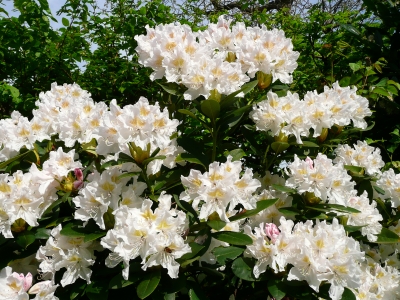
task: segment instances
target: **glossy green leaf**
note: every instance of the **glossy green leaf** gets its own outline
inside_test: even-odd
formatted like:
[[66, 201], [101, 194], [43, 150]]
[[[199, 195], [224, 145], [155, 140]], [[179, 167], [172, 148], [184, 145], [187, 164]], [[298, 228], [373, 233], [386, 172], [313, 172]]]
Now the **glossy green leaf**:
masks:
[[36, 238], [34, 233], [30, 231], [25, 231], [19, 234], [18, 235], [15, 240], [18, 245], [25, 249], [26, 248], [35, 241]]
[[353, 34], [358, 36], [361, 35], [360, 31], [358, 30], [353, 26], [349, 24], [345, 24], [341, 23], [338, 22], [339, 25], [344, 29]]
[[235, 150], [231, 150], [226, 156], [230, 155], [231, 157], [232, 155], [232, 161], [237, 161], [241, 159], [241, 158], [246, 156], [246, 153], [241, 149], [233, 149]]
[[247, 83], [244, 85], [243, 85], [241, 89], [227, 96], [221, 100], [221, 108], [225, 108], [228, 107], [234, 103], [239, 98], [235, 97], [240, 93], [242, 93], [245, 95], [255, 88], [257, 86], [258, 82], [258, 80], [254, 80], [254, 81]]
[[157, 287], [160, 281], [161, 277], [161, 269], [157, 269], [153, 271], [151, 271], [144, 276], [144, 280], [142, 280], [139, 284], [137, 288], [137, 294], [140, 299], [144, 299], [151, 295]]
[[232, 264], [232, 270], [235, 275], [241, 279], [248, 281], [254, 281], [257, 279], [254, 277], [253, 270], [254, 265], [251, 260], [252, 259], [242, 257], [238, 257]]
[[303, 144], [298, 144], [301, 145], [305, 147], [319, 148], [319, 145], [315, 143], [308, 141], [303, 141]]
[[274, 184], [273, 183], [272, 187], [274, 190], [283, 192], [291, 194], [289, 193], [297, 193], [297, 191], [295, 189], [289, 188], [285, 186]]
[[281, 300], [286, 294], [284, 290], [285, 288], [285, 284], [280, 280], [276, 280], [268, 280], [267, 285], [269, 291], [275, 300]]
[[200, 299], [196, 294], [193, 289], [190, 289], [188, 295], [189, 293], [189, 296], [190, 300], [200, 300]]
[[196, 115], [192, 112], [186, 109], [179, 109], [178, 112], [189, 116], [193, 118], [193, 119], [197, 119]]
[[33, 152], [35, 150], [29, 150], [10, 159], [1, 163], [0, 164], [0, 169], [3, 169], [8, 165], [13, 162], [18, 160], [22, 161], [23, 158]]
[[62, 23], [65, 27], [69, 26], [70, 23], [68, 19], [64, 18], [62, 18]]
[[189, 153], [182, 153], [178, 155], [175, 160], [177, 162], [181, 162], [186, 161], [192, 163], [198, 164], [201, 165], [206, 169], [206, 168], [202, 161], [194, 155]]
[[379, 238], [377, 239], [376, 243], [398, 243], [400, 242], [400, 238], [397, 234], [390, 230], [384, 227], [383, 227], [380, 234], [376, 236]]
[[271, 144], [271, 148], [278, 154], [284, 151], [290, 147], [290, 144], [286, 142], [274, 142]]
[[341, 300], [356, 300], [356, 297], [352, 291], [346, 287], [345, 286], [344, 291], [342, 295]]
[[228, 259], [234, 260], [232, 259], [234, 259], [243, 253], [245, 249], [243, 248], [232, 246], [228, 246], [230, 247], [220, 247], [214, 248], [213, 253], [216, 258], [218, 263], [222, 265], [223, 265], [227, 264], [224, 262]]
[[212, 232], [212, 236], [216, 239], [234, 245], [249, 245], [253, 242], [251, 238], [247, 235], [243, 233], [238, 232], [222, 231], [213, 233]]
[[226, 226], [226, 222], [219, 220], [210, 220], [212, 221], [208, 221], [207, 224], [209, 226], [213, 229], [218, 231], [222, 229], [222, 228]]
[[219, 115], [220, 113], [220, 105], [217, 101], [213, 100], [205, 100], [201, 102], [201, 109], [205, 116], [209, 117], [211, 120], [215, 120]]

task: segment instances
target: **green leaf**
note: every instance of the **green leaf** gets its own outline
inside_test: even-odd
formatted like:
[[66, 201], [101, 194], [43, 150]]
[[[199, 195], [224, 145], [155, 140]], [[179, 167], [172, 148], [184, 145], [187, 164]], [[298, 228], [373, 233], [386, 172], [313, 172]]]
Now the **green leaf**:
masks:
[[350, 78], [351, 77], [347, 76], [343, 78], [342, 78], [339, 83], [341, 85], [339, 86], [345, 87], [350, 85]]
[[254, 81], [248, 83], [244, 85], [243, 85], [241, 89], [229, 95], [222, 99], [220, 104], [222, 109], [223, 109], [232, 105], [238, 98], [235, 96], [242, 92], [245, 95], [254, 89], [255, 85], [256, 87], [258, 83], [258, 80], [254, 80]]
[[338, 22], [338, 23], [342, 28], [355, 35], [359, 36], [361, 33], [353, 26], [349, 24], [345, 24], [341, 23]]
[[377, 239], [376, 243], [398, 243], [400, 242], [400, 238], [397, 234], [390, 230], [384, 227], [383, 227], [380, 234], [376, 236], [379, 238]]
[[69, 26], [70, 23], [68, 19], [64, 18], [62, 18], [62, 23], [65, 27]]
[[230, 221], [234, 221], [249, 217], [255, 215], [261, 211], [275, 204], [279, 199], [267, 199], [265, 200], [261, 200], [256, 203], [256, 208], [252, 210], [250, 210], [243, 212], [229, 218]]
[[192, 154], [186, 153], [182, 153], [178, 155], [175, 160], [177, 162], [181, 162], [186, 161], [192, 163], [198, 164], [203, 166], [206, 170], [206, 167], [200, 159], [199, 159]]
[[156, 159], [162, 160], [166, 159], [166, 156], [162, 155], [158, 155], [160, 156], [151, 157], [147, 159], [145, 159], [142, 163], [143, 165], [147, 165], [149, 163], [154, 160], [158, 160]]
[[362, 167], [349, 165], [344, 165], [344, 167], [345, 169], [355, 173], [360, 173], [363, 169]]
[[219, 220], [211, 220], [213, 221], [208, 221], [207, 224], [209, 226], [213, 229], [218, 231], [225, 227], [226, 226], [226, 222]]
[[220, 105], [217, 101], [213, 100], [205, 100], [201, 102], [201, 109], [205, 116], [209, 117], [211, 120], [215, 120], [219, 115], [220, 111]]
[[341, 300], [356, 300], [356, 297], [352, 291], [346, 287], [345, 286], [342, 296]]
[[376, 191], [377, 192], [382, 195], [385, 195], [385, 191], [381, 188], [377, 186], [374, 185], [373, 187]]
[[356, 209], [337, 204], [316, 204], [318, 205], [310, 206], [306, 206], [306, 208], [319, 211], [326, 212], [332, 211], [332, 210], [341, 212], [350, 213], [360, 213], [360, 211]]
[[389, 97], [390, 96], [389, 92], [384, 89], [385, 88], [380, 87], [376, 87], [372, 90], [372, 94], [373, 93]]
[[247, 235], [243, 233], [226, 231], [220, 231], [222, 232], [218, 232], [212, 233], [212, 237], [216, 238], [218, 240], [234, 245], [249, 245], [253, 243], [252, 239]]
[[129, 162], [137, 164], [136, 163], [136, 162], [133, 157], [130, 156], [122, 152], [121, 152], [117, 155], [119, 155], [119, 160], [123, 162]]
[[188, 115], [194, 119], [197, 119], [196, 115], [192, 112], [190, 110], [184, 109], [179, 109], [178, 112], [184, 114]]
[[285, 142], [274, 142], [271, 144], [271, 148], [278, 154], [282, 152], [290, 147], [289, 143]]
[[16, 243], [20, 246], [25, 249], [31, 244], [35, 241], [36, 238], [34, 233], [30, 231], [25, 231], [21, 233], [16, 237]]
[[38, 228], [35, 234], [35, 238], [38, 239], [45, 239], [47, 240], [50, 236], [51, 231], [50, 229], [42, 228]]
[[234, 260], [232, 259], [234, 259], [243, 253], [245, 249], [233, 246], [228, 246], [230, 247], [218, 247], [216, 248], [212, 251], [216, 258], [218, 263], [222, 265], [223, 265], [227, 264], [224, 262], [228, 259]]
[[200, 222], [198, 218], [198, 216], [196, 212], [192, 206], [192, 205], [185, 201], [184, 200], [180, 201], [179, 197], [176, 195], [174, 195], [174, 199], [177, 204], [182, 210], [190, 212], [194, 217], [197, 221], [198, 222]]
[[359, 231], [364, 227], [367, 225], [361, 226], [355, 226], [347, 225], [343, 225], [344, 229], [348, 232], [354, 232]]
[[303, 141], [303, 144], [298, 144], [303, 146], [306, 147], [310, 147], [319, 148], [319, 145], [315, 143], [308, 141]]
[[140, 282], [137, 288], [137, 294], [140, 299], [144, 299], [153, 293], [154, 291], [157, 287], [160, 281], [161, 277], [161, 269], [157, 269], [148, 273], [144, 276], [144, 280]]
[[294, 189], [289, 188], [285, 186], [274, 184], [273, 183], [272, 187], [274, 190], [283, 192], [288, 193], [296, 193], [298, 192]]
[[98, 231], [96, 232], [86, 228], [77, 226], [77, 225], [73, 223], [69, 223], [64, 226], [60, 232], [62, 235], [70, 237], [84, 237], [84, 242], [87, 242], [95, 240], [106, 235], [106, 231]]
[[355, 72], [359, 70], [362, 66], [361, 64], [357, 63], [349, 63], [350, 68]]
[[35, 150], [29, 150], [10, 159], [1, 163], [0, 164], [0, 169], [4, 169], [6, 166], [15, 161], [20, 160], [21, 162], [22, 158], [23, 158], [33, 152]]
[[175, 83], [162, 84], [162, 83], [157, 82], [166, 92], [172, 95], [179, 95], [179, 85]]
[[20, 93], [18, 89], [10, 85], [5, 85], [5, 88], [10, 91], [11, 96], [14, 98], [15, 98], [19, 97]]
[[246, 153], [241, 149], [233, 149], [235, 150], [231, 150], [226, 156], [231, 155], [232, 157], [232, 161], [237, 161], [241, 159], [242, 157], [246, 156]]
[[188, 295], [189, 293], [189, 296], [190, 300], [200, 300], [200, 299], [196, 294], [193, 289], [190, 289]]
[[274, 279], [276, 280], [268, 280], [267, 285], [269, 291], [275, 300], [281, 300], [286, 294], [284, 291], [285, 285], [282, 281], [278, 280]]
[[254, 281], [256, 280], [253, 274], [253, 268], [254, 266], [249, 258], [239, 257], [232, 264], [232, 270], [235, 275], [241, 279], [248, 281]]

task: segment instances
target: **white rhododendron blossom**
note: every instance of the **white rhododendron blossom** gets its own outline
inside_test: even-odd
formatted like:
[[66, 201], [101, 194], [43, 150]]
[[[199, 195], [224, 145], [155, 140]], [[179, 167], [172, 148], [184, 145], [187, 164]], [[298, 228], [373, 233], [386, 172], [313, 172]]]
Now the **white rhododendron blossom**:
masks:
[[[335, 165], [324, 155], [319, 153], [317, 157], [313, 160], [308, 157], [304, 160], [300, 160], [296, 155], [293, 163], [289, 164], [287, 171], [289, 177], [284, 185], [295, 189], [300, 193], [304, 193], [306, 197], [316, 197], [329, 204], [337, 204], [356, 209], [359, 212], [351, 212], [348, 218], [348, 225], [360, 226], [364, 226], [361, 230], [362, 235], [367, 236], [369, 241], [374, 242], [377, 240], [376, 235], [381, 232], [382, 226], [379, 222], [383, 219], [376, 207], [377, 205], [375, 201], [370, 202], [365, 191], [361, 196], [357, 196], [357, 192], [354, 188], [355, 184], [347, 173], [341, 162]], [[339, 211], [337, 214], [342, 215]]]
[[259, 180], [253, 178], [253, 174], [251, 169], [246, 169], [241, 177], [242, 165], [240, 161], [236, 161], [232, 162], [232, 156], [227, 156], [227, 162], [223, 163], [213, 162], [209, 167], [209, 171], [203, 174], [197, 170], [191, 170], [188, 177], [181, 176], [182, 184], [187, 188], [180, 196], [181, 199], [188, 202], [193, 201], [192, 205], [195, 210], [199, 212], [199, 219], [208, 219], [209, 216], [214, 213], [218, 214], [219, 218], [225, 222], [229, 222], [227, 211], [233, 211], [236, 205], [241, 204], [246, 209], [255, 209], [257, 200], [253, 194], [261, 185]]
[[65, 236], [61, 234], [62, 227], [61, 224], [51, 230], [51, 235], [47, 241], [45, 246], [40, 247], [36, 255], [36, 259], [41, 262], [39, 268], [46, 278], [48, 275], [54, 283], [55, 272], [65, 267], [66, 270], [61, 280], [61, 285], [64, 286], [74, 283], [79, 278], [81, 278], [89, 283], [92, 272], [90, 268], [95, 262], [94, 250], [100, 250], [102, 249], [96, 241], [84, 242], [84, 237], [75, 237]]
[[101, 245], [105, 248], [110, 250], [111, 252], [106, 260], [106, 266], [112, 268], [116, 266], [121, 262], [124, 264], [123, 277], [128, 280], [130, 261], [140, 256], [142, 260], [142, 269], [145, 270], [149, 267], [159, 265], [169, 270], [168, 273], [171, 278], [178, 278], [179, 264], [176, 260], [185, 254], [191, 252], [191, 249], [182, 237], [188, 228], [188, 222], [186, 214], [171, 207], [171, 200], [172, 196], [162, 193], [158, 199], [159, 205], [154, 211], [151, 207], [154, 202], [149, 199], [145, 199], [133, 207], [123, 205], [114, 211], [115, 219], [115, 224], [114, 229], [108, 231], [106, 236], [101, 241]]
[[335, 153], [336, 157], [333, 162], [338, 163], [340, 162], [345, 165], [350, 165], [362, 167], [368, 175], [372, 175], [381, 174], [380, 170], [385, 164], [380, 153], [380, 149], [370, 146], [364, 141], [359, 141], [351, 147], [348, 145], [340, 145], [335, 149]]
[[136, 50], [139, 55], [139, 63], [154, 70], [150, 77], [153, 80], [165, 77], [167, 81], [183, 84], [187, 89], [184, 94], [185, 100], [193, 100], [201, 95], [208, 99], [212, 91], [216, 91], [220, 94], [228, 95], [240, 89], [243, 84], [247, 82], [259, 72], [272, 75], [272, 82], [279, 80], [283, 83], [291, 83], [293, 79], [291, 74], [296, 69], [299, 53], [293, 50], [291, 39], [287, 38], [282, 30], [275, 29], [269, 30], [263, 25], [259, 27], [246, 27], [244, 23], [238, 22], [230, 28], [231, 21], [227, 21], [224, 16], [220, 16], [217, 24], [209, 24], [208, 28], [204, 31], [193, 32], [189, 26], [178, 24], [157, 25], [154, 29], [146, 25], [147, 35], [134, 36], [138, 44]]
[[360, 279], [362, 271], [361, 264], [364, 260], [364, 253], [360, 249], [359, 243], [352, 238], [348, 237], [342, 225], [334, 217], [332, 224], [316, 221], [315, 226], [311, 220], [304, 223], [300, 222], [295, 224], [291, 221], [282, 217], [278, 228], [273, 224], [262, 224], [252, 230], [247, 224], [244, 231], [253, 239], [253, 244], [248, 246], [246, 253], [257, 260], [253, 270], [254, 275], [257, 279], [269, 267], [273, 269], [275, 273], [282, 272], [288, 264], [293, 265], [288, 275], [288, 280], [306, 280], [310, 287], [318, 292], [321, 283], [325, 281], [332, 283], [328, 293], [333, 300], [340, 300], [345, 287], [356, 289], [360, 287], [362, 283]]
[[[64, 142], [67, 147], [72, 147], [77, 143], [93, 143], [94, 138], [97, 153], [104, 156], [121, 153], [132, 155], [128, 143], [146, 152], [144, 156], [134, 158], [141, 160], [148, 158], [156, 149], [160, 149], [158, 155], [166, 158], [154, 160], [147, 167], [148, 174], [155, 174], [161, 169], [162, 165], [172, 169], [176, 164], [175, 159], [178, 154], [183, 152], [182, 148], [177, 145], [176, 138], [170, 138], [177, 134], [178, 120], [170, 119], [168, 109], [161, 110], [158, 104], [150, 105], [147, 99], [142, 97], [133, 105], [127, 105], [123, 108], [118, 107], [116, 100], [112, 100], [109, 107], [103, 102], [96, 103], [90, 98], [90, 94], [86, 91], [81, 89], [77, 84], [59, 86], [53, 82], [50, 92], [40, 93], [37, 103], [38, 109], [33, 110], [34, 118], [30, 121], [16, 112], [12, 114], [12, 119], [0, 120], [0, 162], [15, 156], [24, 145], [30, 150], [35, 141], [50, 140], [51, 136], [58, 134], [58, 138]], [[61, 156], [59, 148], [47, 163], [49, 168], [53, 168], [54, 175], [61, 176], [68, 166], [68, 157]]]
[[[300, 100], [298, 95], [288, 92], [286, 96], [279, 97], [270, 90], [267, 95], [267, 100], [262, 101], [254, 105], [250, 116], [255, 123], [257, 130], [266, 131], [270, 131], [275, 137], [281, 133], [287, 136], [292, 135], [296, 137], [297, 143], [302, 144], [301, 136], [308, 137], [311, 127], [313, 130], [313, 136], [317, 137], [321, 135], [324, 129], [330, 129], [333, 125], [342, 126], [346, 126], [353, 122], [354, 127], [365, 129], [367, 125], [364, 118], [373, 114], [368, 107], [368, 100], [356, 94], [356, 88], [344, 87], [340, 87], [336, 81], [331, 88], [325, 87], [323, 93], [309, 92], [304, 96], [304, 100]], [[380, 163], [378, 159], [376, 165], [378, 168]]]
[[377, 186], [382, 189], [382, 190], [384, 194], [379, 196], [382, 198], [390, 200], [392, 207], [396, 208], [400, 206], [400, 174], [395, 174], [394, 170], [391, 168], [388, 170], [383, 172], [380, 178], [376, 183]]
[[58, 300], [58, 297], [54, 296], [54, 293], [58, 286], [59, 285], [55, 285], [50, 281], [42, 281], [32, 285], [35, 279], [33, 278], [32, 274], [28, 272], [26, 275], [22, 273], [13, 272], [13, 268], [8, 266], [0, 271], [0, 299], [21, 300], [26, 300], [30, 299], [29, 295], [35, 294], [37, 296], [32, 299], [41, 300]]

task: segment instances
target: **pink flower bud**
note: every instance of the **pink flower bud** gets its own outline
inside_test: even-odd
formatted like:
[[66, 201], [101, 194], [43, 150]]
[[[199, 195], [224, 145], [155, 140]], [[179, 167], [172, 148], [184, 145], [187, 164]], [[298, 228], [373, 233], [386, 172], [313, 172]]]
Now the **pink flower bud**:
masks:
[[29, 273], [25, 276], [23, 273], [19, 274], [15, 272], [12, 275], [13, 277], [22, 281], [25, 292], [26, 290], [27, 292], [32, 285], [32, 282], [33, 278], [31, 273]]
[[83, 185], [83, 181], [79, 180], [75, 181], [74, 180], [73, 187], [75, 190], [79, 190]]
[[273, 244], [276, 240], [280, 234], [280, 232], [277, 226], [273, 223], [266, 223], [265, 226], [265, 232], [268, 237], [269, 237]]
[[307, 157], [305, 160], [305, 162], [307, 162], [308, 163], [311, 170], [314, 169], [313, 164], [313, 160], [311, 158]]
[[81, 169], [77, 168], [75, 168], [74, 171], [75, 177], [76, 177], [78, 181], [83, 181], [83, 174]]

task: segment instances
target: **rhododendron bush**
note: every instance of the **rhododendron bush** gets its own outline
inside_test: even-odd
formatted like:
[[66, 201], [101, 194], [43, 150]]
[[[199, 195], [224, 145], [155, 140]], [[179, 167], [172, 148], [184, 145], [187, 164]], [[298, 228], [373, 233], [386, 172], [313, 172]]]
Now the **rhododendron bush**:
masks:
[[136, 36], [139, 63], [154, 70], [150, 79], [164, 88], [158, 102], [152, 103], [142, 96], [137, 102], [120, 107], [117, 100], [95, 103], [89, 93], [75, 84], [52, 84], [50, 91], [40, 93], [31, 120], [14, 111], [9, 119], [0, 120], [0, 299], [112, 299], [119, 296], [134, 298], [173, 299], [177, 298], [207, 299], [400, 299], [400, 261], [398, 256], [400, 227], [400, 176], [386, 167], [378, 148], [372, 146], [367, 132], [375, 125], [368, 119], [372, 114], [368, 100], [358, 94], [355, 87], [340, 86], [337, 82], [325, 87], [322, 93], [310, 91], [301, 97], [289, 88], [299, 55], [283, 31], [235, 24], [220, 16], [218, 24], [211, 24], [203, 31], [193, 32], [187, 25], [173, 24], [146, 27], [147, 35]]

